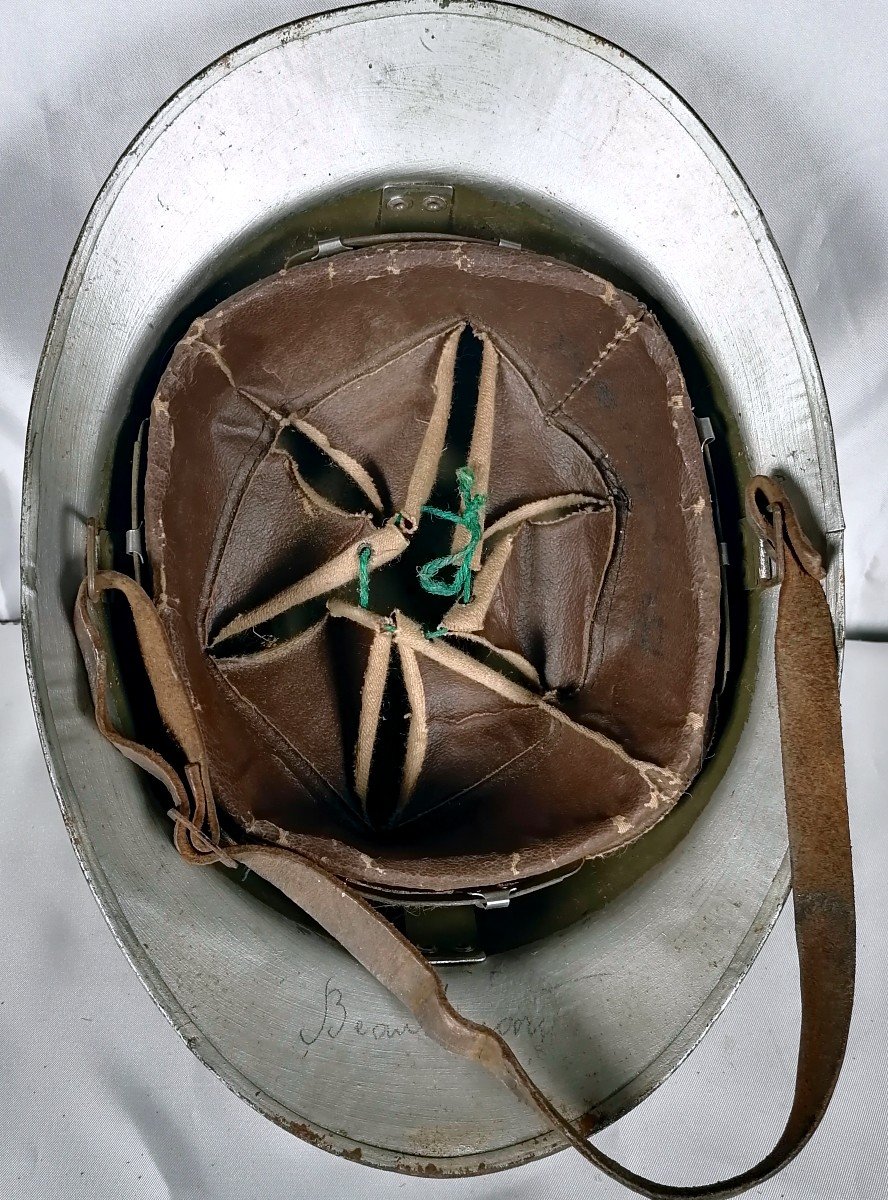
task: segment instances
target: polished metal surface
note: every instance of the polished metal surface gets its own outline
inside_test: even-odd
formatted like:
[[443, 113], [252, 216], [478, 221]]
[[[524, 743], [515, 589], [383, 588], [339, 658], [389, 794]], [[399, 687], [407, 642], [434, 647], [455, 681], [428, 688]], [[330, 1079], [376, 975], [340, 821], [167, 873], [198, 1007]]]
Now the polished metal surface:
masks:
[[[59, 297], [36, 386], [29, 428], [23, 516], [23, 609], [29, 677], [47, 760], [75, 849], [114, 933], [157, 1002], [196, 1053], [260, 1111], [321, 1145], [377, 1165], [450, 1174], [508, 1166], [559, 1148], [531, 1111], [477, 1070], [427, 1042], [385, 991], [335, 945], [213, 869], [192, 869], [173, 853], [167, 822], [138, 772], [103, 742], [94, 726], [70, 617], [83, 562], [85, 518], [104, 511], [117, 439], [152, 356], [218, 277], [219, 265], [265, 243], [281, 222], [350, 194], [413, 182], [454, 188], [454, 214], [461, 185], [490, 195], [511, 212], [532, 211], [650, 297], [681, 328], [716, 382], [739, 472], [778, 472], [788, 479], [833, 550], [827, 593], [841, 635], [841, 514], [830, 426], [820, 378], [794, 294], [760, 213], [729, 161], [694, 115], [660, 80], [617, 48], [550, 18], [494, 3], [396, 1], [321, 16], [268, 34], [224, 57], [181, 91], [149, 124], [109, 178], [82, 232]], [[747, 671], [755, 686], [726, 771], [678, 847], [610, 903], [548, 938], [444, 972], [450, 996], [466, 1013], [502, 1031], [548, 1095], [572, 1117], [597, 1107], [602, 1121], [621, 1115], [661, 1081], [703, 1034], [749, 966], [786, 894], [785, 838], [771, 648], [776, 597], [766, 592], [755, 610]], [[342, 227], [342, 238], [368, 231]]]

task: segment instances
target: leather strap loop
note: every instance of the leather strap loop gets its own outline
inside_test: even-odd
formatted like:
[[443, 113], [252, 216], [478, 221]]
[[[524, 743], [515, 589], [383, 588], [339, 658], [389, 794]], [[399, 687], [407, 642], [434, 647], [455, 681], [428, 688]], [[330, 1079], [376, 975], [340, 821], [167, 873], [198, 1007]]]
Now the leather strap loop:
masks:
[[770, 556], [778, 568], [776, 582], [782, 581], [785, 573], [783, 551], [785, 546], [789, 548], [802, 572], [818, 580], [825, 578], [826, 570], [820, 556], [804, 532], [782, 486], [775, 480], [766, 476], [756, 476], [749, 482], [746, 494], [746, 509], [748, 518], [760, 535]]
[[[240, 862], [270, 882], [321, 925], [410, 1010], [426, 1034], [451, 1051], [478, 1063], [544, 1116], [587, 1160], [617, 1181], [652, 1200], [716, 1200], [738, 1194], [775, 1174], [803, 1148], [822, 1118], [834, 1088], [844, 1055], [852, 1007], [855, 965], [855, 911], [840, 718], [837, 658], [830, 612], [820, 582], [825, 569], [803, 532], [785, 493], [776, 481], [759, 475], [746, 488], [747, 513], [777, 564], [780, 587], [775, 652], [785, 794], [802, 1002], [802, 1017], [795, 1093], [786, 1126], [774, 1149], [755, 1167], [716, 1184], [687, 1187], [663, 1185], [637, 1175], [597, 1149], [551, 1105], [498, 1033], [460, 1015], [448, 1001], [440, 978], [423, 956], [375, 909], [340, 880], [301, 854], [279, 848], [252, 844], [222, 846], [210, 783], [207, 757], [184, 682], [178, 677], [163, 627], [147, 594], [128, 577], [109, 571], [91, 572], [78, 593], [75, 623], [89, 674], [99, 728], [110, 742], [166, 785], [175, 802], [176, 847], [190, 862]], [[130, 605], [146, 667], [164, 721], [189, 761], [186, 784], [155, 751], [124, 738], [112, 725], [107, 706], [107, 671], [104, 635], [94, 607], [107, 590], [121, 591]]]

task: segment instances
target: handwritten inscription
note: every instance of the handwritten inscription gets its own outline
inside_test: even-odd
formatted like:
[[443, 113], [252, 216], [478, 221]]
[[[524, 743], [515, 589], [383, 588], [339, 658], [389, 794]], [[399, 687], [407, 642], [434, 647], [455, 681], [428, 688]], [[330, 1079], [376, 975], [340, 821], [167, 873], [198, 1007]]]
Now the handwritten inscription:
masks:
[[330, 1037], [334, 1039], [340, 1035], [348, 1019], [348, 1013], [343, 1003], [342, 992], [328, 979], [325, 986], [323, 1017], [319, 1026], [314, 1033], [306, 1033], [305, 1027], [299, 1031], [299, 1038], [305, 1046], [312, 1046], [324, 1032]]
[[[382, 1042], [387, 1042], [409, 1037], [423, 1036], [420, 1026], [409, 1019], [393, 1022], [386, 1021], [370, 1022], [360, 1018], [352, 1020], [342, 990], [332, 979], [327, 979], [324, 990], [323, 1009], [320, 1020], [300, 1029], [299, 1038], [304, 1047], [303, 1056], [321, 1039], [327, 1038], [335, 1040], [344, 1034], [348, 1036], [354, 1035]], [[505, 1038], [527, 1036], [538, 1046], [542, 1045], [554, 1029], [555, 1021], [551, 1015], [508, 1014], [497, 1021], [492, 1027]]]

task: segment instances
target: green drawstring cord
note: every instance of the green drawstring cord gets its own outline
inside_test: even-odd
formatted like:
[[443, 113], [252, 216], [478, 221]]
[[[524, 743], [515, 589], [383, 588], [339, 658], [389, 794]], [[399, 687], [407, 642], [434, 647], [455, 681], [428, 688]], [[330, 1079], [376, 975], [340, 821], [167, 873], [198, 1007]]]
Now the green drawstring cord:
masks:
[[359, 591], [359, 606], [364, 609], [369, 609], [369, 579], [370, 573], [369, 566], [373, 548], [369, 545], [363, 545], [358, 549], [359, 569], [358, 581]]
[[[458, 552], [432, 560], [418, 569], [420, 584], [430, 594], [445, 596], [460, 596], [463, 604], [471, 600], [472, 579], [471, 564], [482, 537], [480, 516], [487, 497], [481, 493], [473, 495], [474, 473], [469, 466], [458, 468], [456, 474], [463, 508], [459, 514], [431, 506], [424, 506], [420, 511], [465, 528], [469, 536], [466, 546]], [[369, 543], [358, 547], [358, 595], [360, 608], [369, 609], [370, 563], [373, 551]], [[446, 636], [450, 631], [440, 626], [424, 633], [429, 640]], [[453, 579], [450, 583], [437, 578], [449, 566], [457, 567]], [[385, 632], [395, 632], [394, 626], [385, 625]], [[398, 525], [401, 514], [397, 514], [394, 522]]]
[[[471, 468], [467, 466], [458, 469], [456, 473], [462, 504], [462, 512], [458, 514], [430, 506], [423, 506], [421, 511], [465, 528], [469, 535], [468, 543], [463, 549], [453, 554], [434, 559], [419, 568], [418, 573], [421, 586], [429, 593], [444, 596], [460, 596], [463, 604], [471, 600], [472, 579], [471, 564], [482, 537], [480, 516], [487, 497], [480, 493], [473, 495], [474, 474]], [[451, 582], [442, 581], [438, 577], [445, 568], [455, 565], [456, 571]]]

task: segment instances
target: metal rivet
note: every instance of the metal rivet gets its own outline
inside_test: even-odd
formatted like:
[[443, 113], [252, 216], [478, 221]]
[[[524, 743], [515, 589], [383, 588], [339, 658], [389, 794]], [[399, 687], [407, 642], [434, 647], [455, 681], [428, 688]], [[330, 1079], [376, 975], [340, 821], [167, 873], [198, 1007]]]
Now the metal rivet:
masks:
[[445, 197], [437, 194], [429, 194], [423, 200], [423, 208], [431, 212], [437, 212], [441, 211], [447, 207], [448, 203]]
[[408, 196], [401, 194], [397, 194], [390, 196], [387, 200], [386, 205], [388, 209], [398, 211], [403, 211], [412, 207], [412, 199]]

